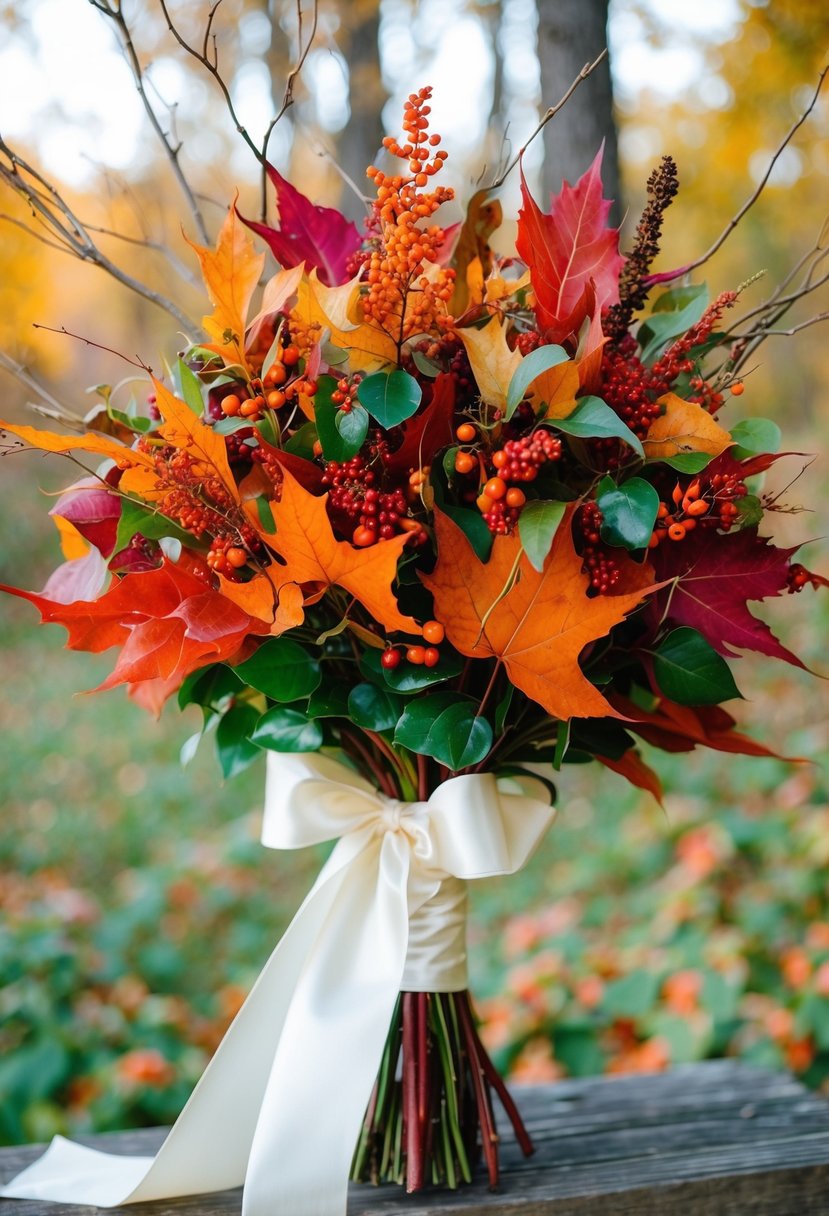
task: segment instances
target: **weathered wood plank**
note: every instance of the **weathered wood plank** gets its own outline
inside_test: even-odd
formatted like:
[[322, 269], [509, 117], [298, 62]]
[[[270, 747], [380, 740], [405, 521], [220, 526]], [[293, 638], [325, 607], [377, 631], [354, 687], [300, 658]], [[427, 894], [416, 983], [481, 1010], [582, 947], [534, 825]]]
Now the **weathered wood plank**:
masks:
[[[711, 1061], [651, 1077], [594, 1078], [517, 1091], [517, 1098], [537, 1147], [536, 1155], [526, 1162], [509, 1134], [502, 1145], [503, 1187], [499, 1194], [490, 1194], [480, 1170], [473, 1185], [457, 1192], [433, 1191], [409, 1198], [392, 1188], [351, 1187], [348, 1216], [441, 1216], [446, 1213], [488, 1216], [643, 1216], [797, 1216], [829, 1213], [829, 1104], [785, 1075], [767, 1073], [733, 1061]], [[126, 1216], [238, 1216], [242, 1204], [239, 1191], [117, 1208]], [[88, 1143], [114, 1152], [152, 1154], [165, 1136], [163, 1129], [89, 1138]], [[98, 1209], [0, 1199], [1, 1216], [92, 1216]], [[7, 1179], [39, 1155], [39, 1147], [0, 1149], [0, 1178]]]

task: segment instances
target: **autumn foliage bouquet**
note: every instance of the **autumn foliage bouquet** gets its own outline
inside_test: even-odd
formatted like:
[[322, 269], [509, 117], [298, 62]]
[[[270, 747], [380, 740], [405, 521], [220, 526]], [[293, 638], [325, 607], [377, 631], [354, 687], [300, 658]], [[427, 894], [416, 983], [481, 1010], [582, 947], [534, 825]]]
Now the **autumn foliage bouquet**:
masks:
[[[683, 271], [653, 275], [664, 213], [677, 192], [676, 168], [667, 156], [653, 174], [633, 247], [624, 257], [601, 188], [600, 156], [542, 212], [523, 182], [515, 252], [505, 257], [489, 245], [502, 213], [488, 190], [474, 194], [463, 222], [444, 227], [436, 214], [454, 193], [438, 182], [447, 155], [429, 129], [428, 87], [406, 102], [403, 141], [387, 138], [388, 169], [368, 168], [377, 194], [362, 231], [336, 211], [314, 205], [271, 167], [279, 227], [247, 221], [231, 206], [215, 249], [195, 246], [213, 309], [196, 339], [141, 403], [108, 395], [82, 428], [66, 435], [6, 424], [5, 430], [32, 447], [104, 461], [66, 491], [52, 509], [67, 559], [39, 595], [6, 587], [67, 628], [72, 649], [119, 651], [105, 688], [120, 684], [153, 712], [172, 696], [200, 707], [227, 777], [266, 752], [339, 759], [389, 806], [423, 805], [456, 778], [485, 775], [541, 803], [556, 769], [592, 758], [659, 796], [659, 780], [640, 755], [637, 740], [677, 753], [703, 745], [729, 752], [769, 753], [740, 732], [723, 703], [740, 696], [728, 663], [745, 649], [801, 665], [747, 604], [824, 583], [760, 531], [779, 504], [758, 479], [778, 460], [779, 432], [773, 422], [732, 417], [743, 390], [740, 369], [756, 335], [749, 325], [735, 340], [725, 320], [739, 291], [708, 300], [704, 286], [686, 284]], [[464, 985], [445, 991], [404, 991], [397, 1002], [352, 1167], [355, 1179], [458, 1183], [482, 1146], [493, 1185], [498, 1177], [490, 1088], [499, 1091], [528, 1150], [518, 1115], [480, 1044]], [[247, 229], [264, 240], [280, 265], [251, 309], [265, 263]]]

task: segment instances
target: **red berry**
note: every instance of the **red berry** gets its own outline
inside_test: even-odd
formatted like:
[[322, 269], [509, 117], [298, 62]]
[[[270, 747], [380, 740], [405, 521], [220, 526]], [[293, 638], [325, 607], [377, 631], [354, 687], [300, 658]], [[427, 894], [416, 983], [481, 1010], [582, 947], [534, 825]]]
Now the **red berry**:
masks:
[[380, 661], [382, 667], [387, 670], [392, 670], [396, 668], [401, 661], [402, 656], [400, 650], [393, 647], [389, 647], [382, 653]]
[[436, 666], [440, 658], [440, 651], [435, 647], [427, 647], [424, 652], [423, 662], [426, 667], [429, 668]]

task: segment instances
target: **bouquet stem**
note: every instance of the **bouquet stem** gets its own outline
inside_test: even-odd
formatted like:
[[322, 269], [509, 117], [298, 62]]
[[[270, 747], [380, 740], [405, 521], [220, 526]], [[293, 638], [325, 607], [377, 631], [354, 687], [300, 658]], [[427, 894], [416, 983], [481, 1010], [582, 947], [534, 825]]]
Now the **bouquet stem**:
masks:
[[527, 1157], [534, 1148], [516, 1107], [478, 1035], [468, 991], [445, 993], [403, 992], [397, 1001], [377, 1078], [353, 1160], [352, 1181], [405, 1183], [407, 1193], [421, 1190], [429, 1183], [455, 1188], [462, 1182], [471, 1182], [471, 1166], [482, 1152], [486, 1164], [490, 1189], [497, 1189], [499, 1179], [498, 1140], [491, 1094], [497, 1094], [513, 1126], [518, 1143]]

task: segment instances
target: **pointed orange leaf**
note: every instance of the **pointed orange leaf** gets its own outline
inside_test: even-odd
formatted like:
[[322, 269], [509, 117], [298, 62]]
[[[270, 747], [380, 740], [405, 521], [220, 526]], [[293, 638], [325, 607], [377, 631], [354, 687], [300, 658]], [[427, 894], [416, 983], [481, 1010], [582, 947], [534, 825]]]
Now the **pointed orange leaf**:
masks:
[[198, 461], [219, 478], [232, 499], [238, 503], [240, 499], [238, 488], [231, 472], [224, 438], [207, 425], [183, 402], [178, 399], [159, 381], [153, 378], [157, 406], [165, 422], [158, 429], [158, 434], [174, 447], [190, 452]]
[[302, 589], [294, 582], [281, 582], [279, 575], [285, 568], [273, 565], [246, 583], [234, 583], [219, 575], [221, 593], [250, 615], [265, 623], [271, 634], [276, 635], [303, 623], [304, 617]]
[[255, 504], [247, 504], [245, 508], [252, 524], [257, 528], [266, 544], [285, 560], [285, 567], [269, 567], [269, 576], [284, 583], [338, 585], [355, 597], [386, 630], [420, 634], [422, 629], [412, 618], [401, 614], [391, 588], [397, 574], [397, 563], [407, 539], [406, 533], [359, 550], [349, 542], [336, 540], [326, 510], [327, 496], [316, 497], [305, 490], [287, 469], [283, 468], [280, 500], [269, 503], [276, 528], [275, 533], [263, 531]]
[[210, 348], [220, 354], [226, 362], [245, 366], [244, 338], [248, 309], [264, 265], [265, 255], [257, 253], [250, 237], [236, 215], [235, 206], [231, 206], [219, 234], [215, 251], [188, 241], [199, 257], [202, 273], [215, 312], [203, 319], [203, 325], [214, 342]]
[[664, 406], [665, 412], [652, 423], [643, 442], [645, 453], [648, 458], [657, 459], [690, 452], [701, 452], [716, 456], [723, 452], [732, 442], [730, 434], [715, 422], [709, 413], [698, 404], [684, 400], [674, 393], [668, 393], [659, 399], [659, 404]]
[[438, 561], [432, 574], [422, 579], [434, 596], [435, 617], [444, 625], [448, 639], [463, 655], [480, 658], [495, 657], [504, 662], [510, 681], [559, 720], [572, 717], [621, 716], [583, 674], [577, 659], [586, 645], [602, 637], [645, 597], [645, 587], [623, 595], [587, 597], [588, 579], [581, 571], [582, 560], [573, 547], [569, 512], [558, 529], [542, 573], [536, 572], [523, 552], [518, 534], [495, 538], [489, 563], [481, 563], [462, 531], [442, 512], [435, 510], [435, 529], [438, 545]]
[[121, 468], [136, 466], [153, 467], [153, 461], [149, 456], [102, 434], [90, 433], [63, 435], [25, 425], [15, 425], [0, 421], [0, 430], [16, 435], [29, 445], [43, 451], [55, 453], [64, 453], [72, 451], [84, 451], [110, 458]]

